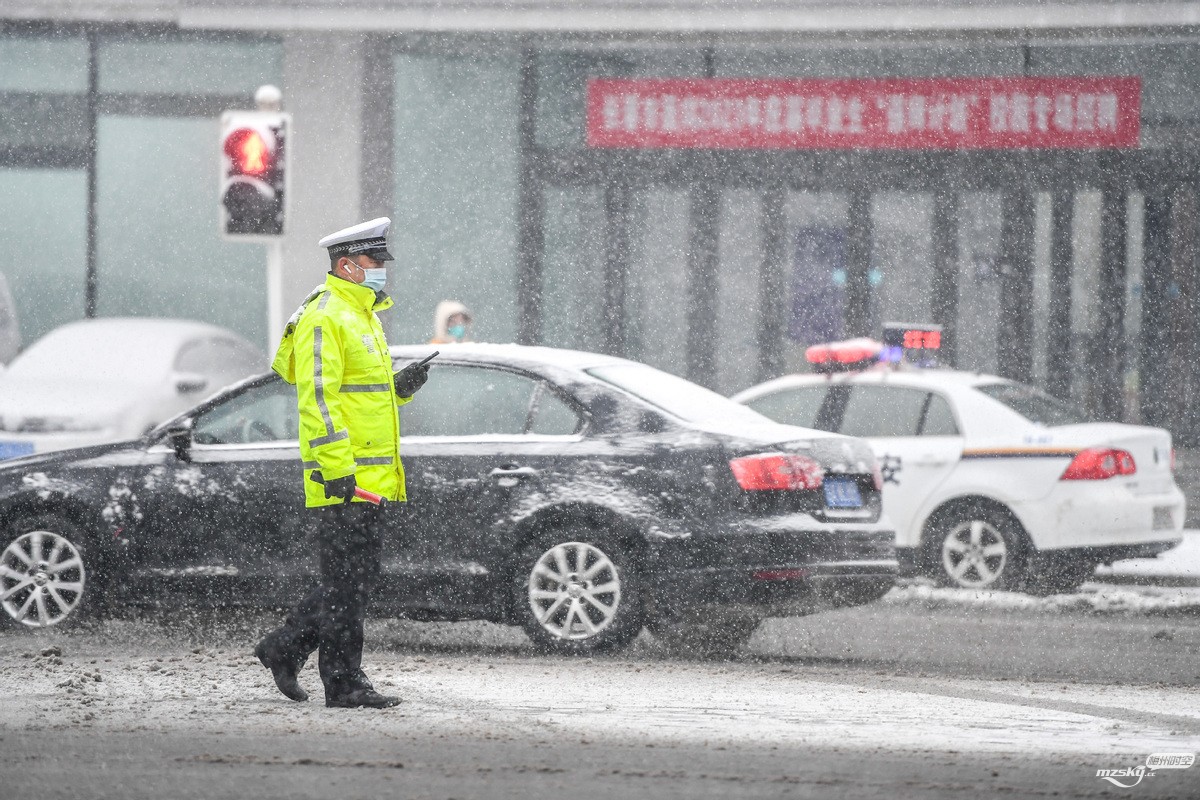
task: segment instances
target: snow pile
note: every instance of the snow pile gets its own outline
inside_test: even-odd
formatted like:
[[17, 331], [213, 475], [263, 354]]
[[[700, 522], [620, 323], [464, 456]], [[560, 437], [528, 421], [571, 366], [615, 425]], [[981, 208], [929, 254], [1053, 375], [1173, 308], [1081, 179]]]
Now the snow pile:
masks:
[[1128, 579], [1166, 576], [1185, 579], [1200, 585], [1200, 531], [1189, 530], [1183, 532], [1183, 542], [1155, 558], [1130, 559], [1116, 562], [1112, 565], [1099, 567], [1096, 571], [1096, 578], [1121, 578]]
[[1015, 592], [989, 591], [933, 587], [926, 584], [915, 583], [894, 588], [880, 602], [887, 604], [918, 604], [928, 608], [981, 607], [998, 610], [1050, 612], [1071, 612], [1153, 614], [1176, 613], [1200, 614], [1200, 588], [1140, 587], [1133, 589], [1094, 583], [1085, 584], [1079, 592], [1040, 597]]

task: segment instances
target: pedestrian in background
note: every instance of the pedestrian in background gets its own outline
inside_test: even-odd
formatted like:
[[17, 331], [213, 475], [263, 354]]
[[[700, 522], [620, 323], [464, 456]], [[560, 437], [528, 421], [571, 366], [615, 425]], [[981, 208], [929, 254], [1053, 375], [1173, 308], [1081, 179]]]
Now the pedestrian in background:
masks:
[[435, 336], [430, 340], [430, 344], [446, 344], [472, 341], [470, 331], [473, 320], [468, 308], [458, 301], [447, 300], [439, 303], [435, 310], [434, 319]]
[[305, 502], [317, 527], [321, 584], [290, 611], [283, 626], [267, 635], [254, 650], [263, 665], [271, 671], [278, 689], [289, 698], [301, 702], [308, 697], [297, 676], [310, 654], [319, 648], [319, 668], [327, 706], [386, 708], [400, 703], [399, 698], [377, 693], [361, 668], [364, 620], [371, 587], [379, 574], [381, 553], [381, 508], [355, 496], [359, 487], [398, 504], [406, 499], [397, 407], [408, 402], [427, 379], [428, 365], [411, 365], [394, 374], [378, 313], [394, 303], [383, 291], [387, 276], [386, 262], [393, 260], [385, 245], [390, 219], [380, 218], [347, 228], [320, 239], [319, 246], [327, 248], [331, 266], [326, 282], [315, 289], [288, 322], [272, 368], [297, 389]]

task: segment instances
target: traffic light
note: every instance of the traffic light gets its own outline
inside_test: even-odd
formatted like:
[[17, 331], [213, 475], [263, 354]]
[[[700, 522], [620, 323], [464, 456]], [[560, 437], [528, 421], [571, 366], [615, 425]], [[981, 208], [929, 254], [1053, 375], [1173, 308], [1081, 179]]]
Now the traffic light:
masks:
[[231, 238], [274, 237], [283, 234], [286, 215], [287, 185], [287, 135], [291, 120], [288, 113], [269, 111], [227, 111], [221, 117], [222, 169], [221, 193], [223, 234]]

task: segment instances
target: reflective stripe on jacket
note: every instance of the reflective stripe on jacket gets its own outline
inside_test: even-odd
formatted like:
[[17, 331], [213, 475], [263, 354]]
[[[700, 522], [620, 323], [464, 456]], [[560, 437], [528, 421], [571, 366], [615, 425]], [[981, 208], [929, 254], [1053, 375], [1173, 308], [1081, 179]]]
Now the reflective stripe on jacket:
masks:
[[400, 457], [400, 435], [397, 408], [412, 399], [396, 397], [391, 360], [377, 311], [391, 307], [393, 301], [386, 295], [331, 275], [314, 291], [288, 323], [271, 368], [297, 389], [300, 443], [306, 504], [309, 508], [341, 503], [339, 498], [325, 498], [324, 488], [310, 479], [312, 471], [319, 468], [326, 481], [354, 474], [358, 486], [396, 502], [406, 500], [404, 472]]

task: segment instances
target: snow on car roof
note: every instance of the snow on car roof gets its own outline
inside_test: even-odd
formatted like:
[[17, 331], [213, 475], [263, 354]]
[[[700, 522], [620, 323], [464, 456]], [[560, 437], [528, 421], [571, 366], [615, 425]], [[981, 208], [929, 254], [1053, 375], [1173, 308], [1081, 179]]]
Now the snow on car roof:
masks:
[[743, 396], [758, 395], [787, 388], [818, 383], [855, 381], [853, 382], [887, 383], [932, 389], [952, 386], [971, 388], [992, 383], [1008, 383], [1007, 379], [995, 375], [942, 368], [914, 370], [873, 370], [832, 374], [800, 373], [783, 376], [757, 385], [733, 396], [737, 399]]
[[32, 344], [13, 361], [5, 375], [9, 380], [82, 370], [89, 374], [103, 374], [112, 379], [132, 380], [146, 375], [153, 369], [168, 370], [181, 344], [191, 339], [214, 337], [241, 339], [236, 334], [219, 326], [192, 320], [161, 318], [106, 317], [72, 322], [51, 331]]
[[514, 343], [469, 343], [406, 345], [396, 345], [389, 348], [394, 358], [421, 358], [436, 350], [440, 351], [440, 358], [463, 358], [469, 360], [492, 361], [503, 361], [514, 364], [520, 363], [545, 365], [563, 368], [582, 370], [614, 364], [635, 363], [622, 358], [589, 352], [542, 346], [523, 345]]

